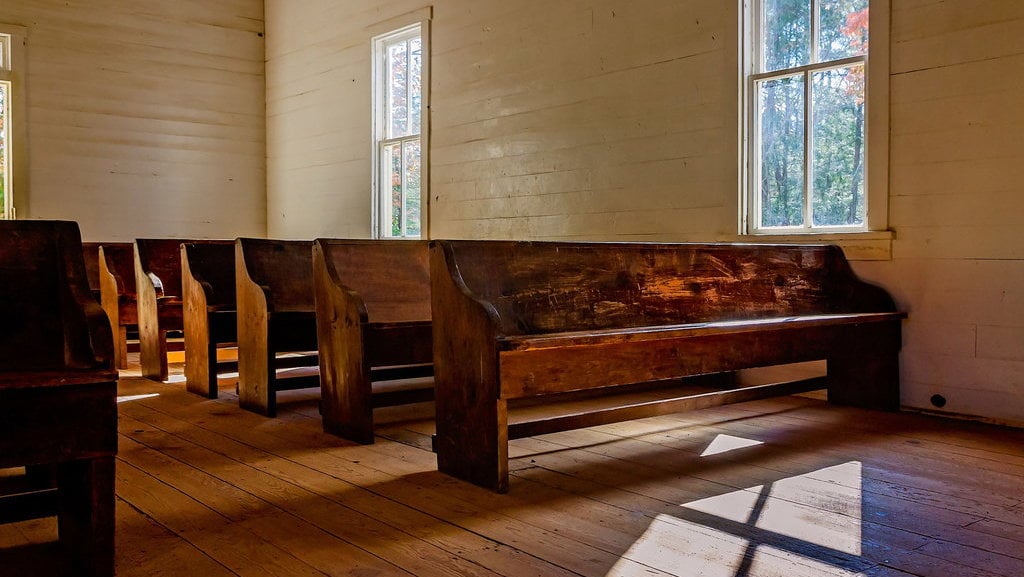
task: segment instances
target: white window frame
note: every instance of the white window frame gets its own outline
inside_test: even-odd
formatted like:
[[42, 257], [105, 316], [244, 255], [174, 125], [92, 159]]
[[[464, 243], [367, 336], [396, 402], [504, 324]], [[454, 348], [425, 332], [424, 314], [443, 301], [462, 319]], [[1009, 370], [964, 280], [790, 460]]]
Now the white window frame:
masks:
[[[372, 188], [373, 192], [372, 209], [372, 230], [374, 238], [385, 239], [416, 239], [428, 237], [429, 209], [429, 59], [429, 19], [425, 18], [416, 22], [373, 37], [372, 42], [373, 55], [372, 74], [373, 93], [372, 97], [373, 115]], [[418, 37], [421, 43], [421, 71], [420, 130], [418, 134], [391, 138], [387, 137], [387, 114], [389, 98], [387, 47], [400, 42], [406, 42]], [[401, 218], [401, 232], [399, 236], [391, 236], [391, 190], [385, 190], [390, 170], [382, 164], [385, 146], [417, 141], [420, 147], [420, 235], [409, 235], [406, 229], [407, 222], [405, 218]], [[403, 192], [407, 188], [403, 181]], [[406, 101], [411, 102], [411, 94]]]
[[[889, 36], [890, 0], [869, 0], [869, 28], [870, 40], [868, 54], [761, 74], [760, 19], [762, 0], [741, 0], [741, 49], [742, 123], [743, 127], [739, 232], [744, 235], [763, 235], [777, 237], [792, 235], [804, 238], [808, 235], [817, 235], [824, 238], [834, 238], [836, 234], [847, 236], [862, 235], [874, 236], [888, 228], [889, 120]], [[814, 72], [836, 68], [863, 62], [865, 79], [864, 174], [865, 214], [864, 224], [857, 226], [812, 227], [810, 215], [809, 170], [807, 166], [810, 161], [810, 77]], [[759, 181], [760, 136], [757, 124], [757, 94], [754, 83], [768, 78], [804, 75], [805, 155], [804, 225], [795, 227], [759, 227], [761, 200]], [[812, 17], [812, 43], [816, 45], [817, 8], [820, 0], [814, 0]]]
[[24, 50], [26, 43], [26, 27], [0, 24], [0, 83], [6, 86], [8, 99], [5, 103], [4, 111], [5, 151], [7, 155], [4, 187], [3, 212], [0, 218], [15, 219], [24, 208], [27, 195], [27, 168], [25, 107]]

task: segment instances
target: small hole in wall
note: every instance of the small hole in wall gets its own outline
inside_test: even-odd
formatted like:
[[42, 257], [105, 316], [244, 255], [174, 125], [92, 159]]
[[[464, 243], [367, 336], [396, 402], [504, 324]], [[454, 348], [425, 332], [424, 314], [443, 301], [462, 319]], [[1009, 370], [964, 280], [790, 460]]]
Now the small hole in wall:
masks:
[[936, 407], [941, 408], [945, 406], [947, 401], [945, 397], [938, 394], [934, 394], [930, 399], [931, 404]]

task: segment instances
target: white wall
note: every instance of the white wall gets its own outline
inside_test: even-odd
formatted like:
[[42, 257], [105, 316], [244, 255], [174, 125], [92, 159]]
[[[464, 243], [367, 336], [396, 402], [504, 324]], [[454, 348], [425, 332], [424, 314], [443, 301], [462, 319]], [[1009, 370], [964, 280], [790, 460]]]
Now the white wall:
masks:
[[[716, 240], [735, 232], [738, 152], [738, 3], [719, 0], [479, 0], [438, 0], [433, 3], [431, 232], [432, 237]], [[887, 287], [911, 316], [905, 327], [902, 397], [908, 406], [929, 408], [932, 394], [947, 397], [946, 411], [1024, 424], [1024, 237], [1019, 229], [1024, 213], [1024, 2], [963, 0], [892, 0], [890, 222], [894, 235], [891, 260], [855, 263], [860, 274]], [[331, 3], [268, 0], [269, 227], [273, 234], [292, 236], [365, 236], [369, 234], [370, 32], [380, 22], [423, 5], [408, 1]]]
[[261, 0], [179, 0], [91, 1], [3, 0], [0, 4], [0, 23], [27, 26], [29, 190], [15, 190], [20, 218], [78, 220], [86, 240], [127, 240], [140, 236], [203, 237], [262, 236], [266, 230], [265, 165], [263, 4]]
[[904, 330], [902, 400], [910, 406], [931, 408], [930, 397], [937, 393], [949, 400], [944, 410], [1024, 424], [1024, 231], [1024, 86], [1024, 2], [975, 1], [893, 0], [891, 85], [892, 93], [890, 224], [896, 232], [891, 263], [861, 263], [858, 270], [884, 284], [911, 313]]

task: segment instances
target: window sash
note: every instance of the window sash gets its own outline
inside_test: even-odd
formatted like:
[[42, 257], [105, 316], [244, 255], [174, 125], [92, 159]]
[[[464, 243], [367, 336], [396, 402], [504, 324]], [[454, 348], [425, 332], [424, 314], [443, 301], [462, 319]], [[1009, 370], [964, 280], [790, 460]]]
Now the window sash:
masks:
[[[416, 135], [386, 139], [379, 142], [377, 148], [378, 168], [378, 179], [379, 187], [377, 212], [379, 216], [378, 221], [379, 230], [377, 236], [383, 238], [394, 238], [419, 237], [420, 235], [410, 235], [408, 230], [409, 196], [409, 190], [408, 173], [405, 154], [406, 146], [413, 143], [419, 144], [422, 150], [420, 135]], [[396, 145], [399, 151], [399, 171], [401, 175], [399, 211], [399, 233], [395, 235], [391, 224], [394, 217], [393, 210], [392, 165], [387, 161], [391, 158], [386, 149]], [[420, 201], [422, 204], [422, 181], [421, 179]]]
[[[422, 23], [418, 23], [378, 37], [374, 38], [374, 92], [373, 96], [374, 114], [374, 178], [373, 189], [375, 197], [373, 221], [373, 233], [376, 238], [417, 238], [423, 235], [425, 194], [426, 185], [424, 177], [426, 173], [424, 163], [425, 153], [421, 136], [424, 130], [426, 106], [426, 87], [425, 83], [427, 67], [426, 54], [427, 46]], [[393, 62], [389, 56], [390, 47], [405, 44], [407, 57], [407, 65], [411, 71], [412, 57], [412, 41], [420, 39], [420, 100], [419, 121], [415, 127], [416, 131], [393, 136], [393, 116], [391, 83]], [[409, 191], [408, 172], [406, 168], [405, 147], [414, 142], [420, 145], [420, 194], [419, 234], [410, 234], [408, 224]], [[392, 232], [393, 207], [391, 174], [392, 170], [386, 149], [397, 144], [402, 152], [400, 161], [401, 171], [400, 233], [397, 237]], [[406, 119], [409, 129], [413, 116], [413, 82], [407, 76], [405, 85]]]
[[[868, 103], [867, 96], [868, 58], [866, 54], [819, 62], [819, 38], [820, 0], [812, 0], [809, 29], [810, 39], [810, 64], [769, 71], [765, 71], [764, 28], [765, 17], [763, 0], [753, 0], [751, 19], [753, 28], [751, 36], [752, 70], [747, 73], [748, 139], [748, 151], [749, 167], [745, 193], [747, 210], [745, 232], [781, 234], [806, 233], [858, 232], [869, 230], [869, 217], [870, 211], [867, 176], [868, 142]], [[813, 220], [813, 171], [814, 153], [813, 130], [813, 78], [816, 73], [861, 66], [865, 80], [864, 95], [863, 155], [861, 168], [864, 200], [863, 220], [860, 224], [815, 226]], [[799, 76], [803, 79], [803, 130], [802, 201], [803, 217], [801, 226], [766, 226], [762, 224], [763, 210], [762, 171], [761, 86], [770, 81]]]

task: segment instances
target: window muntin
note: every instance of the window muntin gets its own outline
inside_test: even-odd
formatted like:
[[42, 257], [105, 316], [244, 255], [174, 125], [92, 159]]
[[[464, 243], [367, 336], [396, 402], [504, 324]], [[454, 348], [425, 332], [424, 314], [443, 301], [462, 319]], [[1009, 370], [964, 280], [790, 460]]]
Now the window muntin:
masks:
[[376, 168], [375, 193], [375, 236], [382, 238], [419, 238], [422, 233], [422, 144], [421, 140], [423, 101], [423, 43], [420, 25], [414, 25], [374, 39], [375, 117], [375, 164]]
[[751, 165], [748, 202], [748, 232], [817, 232], [867, 230], [866, 167], [866, 72], [868, 41], [868, 0], [753, 0], [752, 20], [754, 25], [752, 69], [748, 79], [751, 111]]

